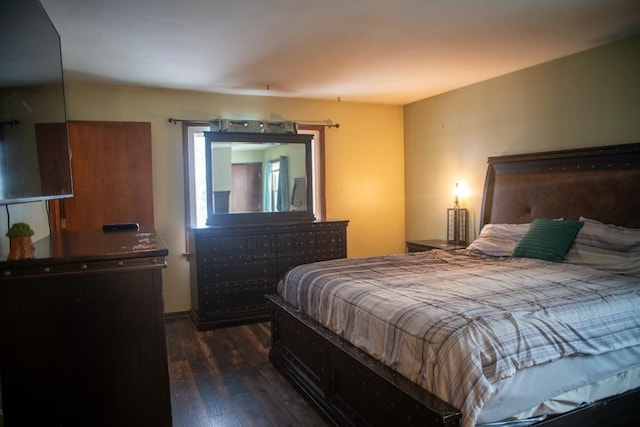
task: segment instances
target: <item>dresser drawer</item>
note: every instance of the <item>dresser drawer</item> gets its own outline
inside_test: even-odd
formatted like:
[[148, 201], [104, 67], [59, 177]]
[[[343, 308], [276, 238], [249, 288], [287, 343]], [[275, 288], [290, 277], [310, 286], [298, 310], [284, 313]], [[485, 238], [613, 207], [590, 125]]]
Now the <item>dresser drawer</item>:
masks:
[[202, 260], [223, 261], [237, 261], [270, 258], [275, 257], [275, 240], [273, 234], [259, 234], [257, 235], [223, 236], [209, 236], [201, 237], [198, 244], [202, 249], [197, 250]]
[[276, 280], [277, 276], [276, 267], [272, 261], [268, 260], [261, 261], [228, 263], [216, 263], [210, 262], [202, 266], [201, 277], [205, 286], [216, 283], [241, 282], [260, 280]]
[[273, 293], [275, 289], [274, 285], [266, 286], [266, 285], [233, 290], [231, 289], [222, 289], [208, 293], [203, 302], [204, 306], [205, 315], [218, 315], [222, 313], [230, 313], [266, 307], [267, 302], [265, 296], [266, 294]]
[[[287, 256], [310, 257], [323, 254], [335, 254], [337, 258], [346, 256], [346, 243], [345, 232], [342, 230], [323, 230], [318, 230], [283, 233], [278, 236], [277, 247], [277, 254], [280, 259]], [[333, 255], [327, 255], [325, 259], [331, 258]]]

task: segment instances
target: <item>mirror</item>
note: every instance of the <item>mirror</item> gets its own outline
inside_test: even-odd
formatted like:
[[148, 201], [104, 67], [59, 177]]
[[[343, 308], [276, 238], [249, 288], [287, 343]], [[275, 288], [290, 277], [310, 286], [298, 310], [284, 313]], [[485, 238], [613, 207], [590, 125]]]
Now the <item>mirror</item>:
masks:
[[312, 197], [312, 135], [304, 134], [252, 133], [234, 132], [204, 132], [206, 176], [207, 210], [207, 225], [216, 225], [286, 221], [306, 221], [314, 219]]

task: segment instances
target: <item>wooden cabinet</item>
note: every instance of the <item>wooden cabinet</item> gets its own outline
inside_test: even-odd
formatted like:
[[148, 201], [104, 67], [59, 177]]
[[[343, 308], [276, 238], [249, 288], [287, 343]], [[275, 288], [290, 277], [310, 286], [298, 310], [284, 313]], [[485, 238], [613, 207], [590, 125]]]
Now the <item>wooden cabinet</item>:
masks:
[[0, 378], [4, 426], [121, 426], [130, 425], [171, 426], [171, 411], [163, 309], [162, 276], [167, 249], [153, 230], [144, 230], [138, 233], [122, 232], [114, 233], [67, 231], [35, 243], [36, 259], [0, 262]]
[[191, 293], [191, 317], [199, 329], [203, 330], [218, 326], [270, 319], [265, 295], [276, 292], [277, 283], [288, 270], [297, 265], [312, 262], [346, 257], [346, 233], [347, 221], [317, 221], [311, 222], [274, 224], [219, 226], [192, 229], [190, 233]]
[[59, 210], [64, 224], [52, 223], [52, 230], [63, 229], [73, 230], [100, 229], [104, 224], [133, 222], [146, 226], [154, 226], [152, 171], [152, 156], [151, 125], [147, 122], [68, 121], [69, 146], [72, 152], [71, 162], [72, 168], [74, 197], [51, 203], [54, 210]]

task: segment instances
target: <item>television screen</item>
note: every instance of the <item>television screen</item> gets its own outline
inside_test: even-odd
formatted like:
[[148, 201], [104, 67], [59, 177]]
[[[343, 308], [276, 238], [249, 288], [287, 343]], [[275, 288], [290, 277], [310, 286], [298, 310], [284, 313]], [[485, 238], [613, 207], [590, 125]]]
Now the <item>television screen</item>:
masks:
[[38, 0], [1, 0], [0, 5], [0, 15], [3, 19], [0, 31], [0, 204], [9, 204], [68, 197], [73, 196], [69, 146], [67, 132], [60, 38], [56, 29]]

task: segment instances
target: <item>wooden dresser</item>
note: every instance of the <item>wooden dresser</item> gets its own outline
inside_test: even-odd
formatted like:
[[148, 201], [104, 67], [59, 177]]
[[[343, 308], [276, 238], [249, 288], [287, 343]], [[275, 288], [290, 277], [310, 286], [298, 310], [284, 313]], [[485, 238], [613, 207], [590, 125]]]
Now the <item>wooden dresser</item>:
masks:
[[288, 270], [300, 264], [346, 257], [346, 228], [349, 221], [315, 221], [311, 222], [277, 223], [251, 225], [215, 226], [191, 229], [190, 235], [191, 291], [191, 316], [199, 330], [240, 323], [269, 320], [269, 309], [264, 295], [276, 292], [277, 283]]
[[162, 271], [168, 251], [155, 231], [143, 229], [139, 232], [65, 231], [35, 243], [35, 259], [0, 262], [0, 377], [4, 426], [77, 426], [172, 425], [163, 308]]

